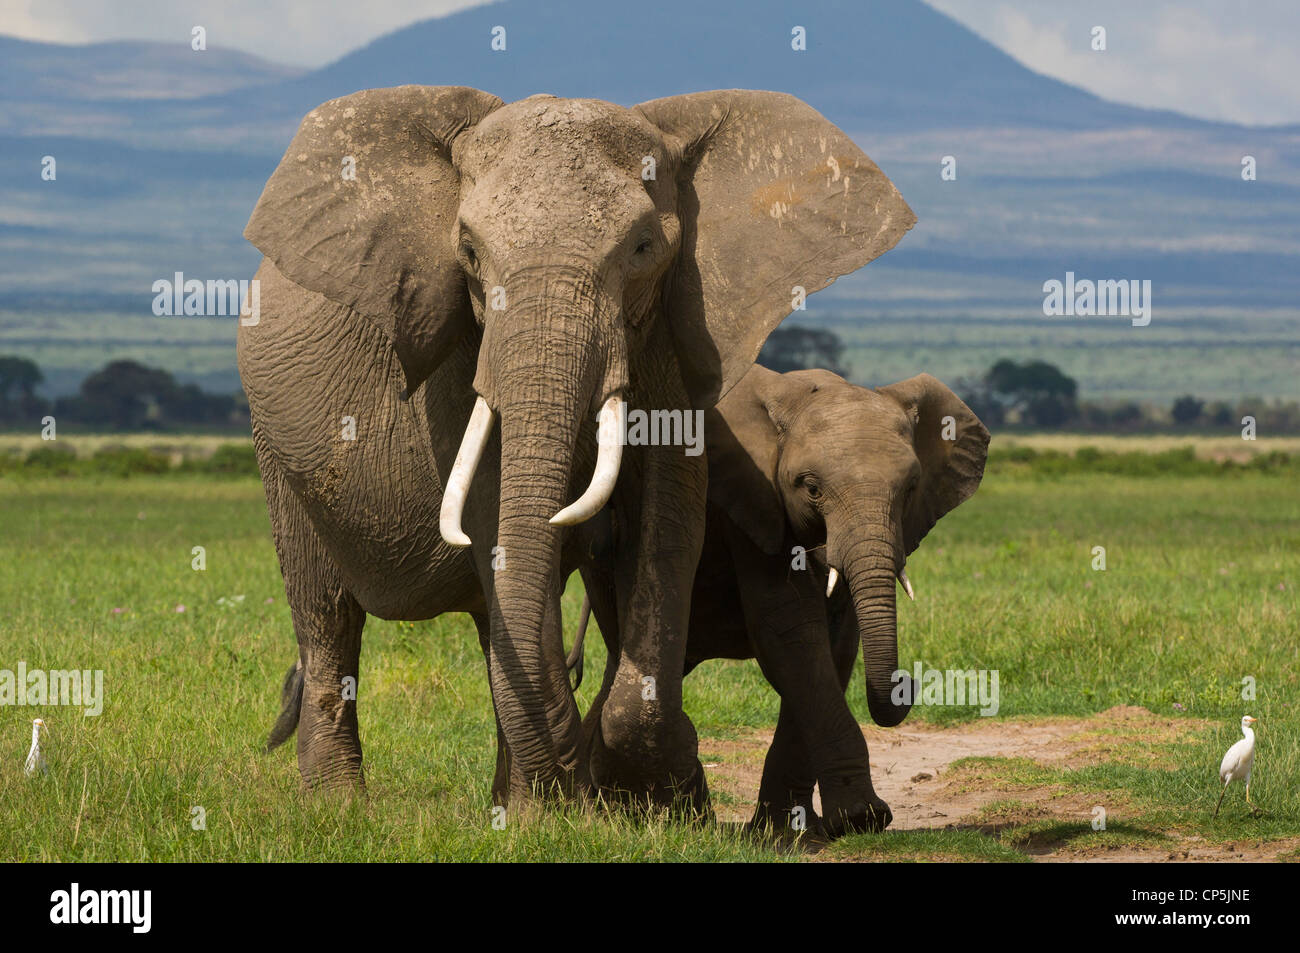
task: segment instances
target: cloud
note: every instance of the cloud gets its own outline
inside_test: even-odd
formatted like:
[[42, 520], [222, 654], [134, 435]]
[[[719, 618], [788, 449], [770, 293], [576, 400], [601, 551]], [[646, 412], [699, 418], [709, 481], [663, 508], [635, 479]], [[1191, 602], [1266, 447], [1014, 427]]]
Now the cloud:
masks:
[[223, 0], [219, 3], [198, 3], [187, 0], [129, 0], [106, 4], [101, 0], [0, 0], [0, 33], [49, 42], [75, 43], [126, 39], [172, 41], [188, 46], [193, 25], [204, 26], [210, 47], [236, 48], [277, 62], [319, 67], [385, 34], [412, 23], [481, 4], [485, 0], [371, 0], [323, 5], [316, 0]]
[[[926, 0], [1035, 71], [1084, 88], [1104, 98], [1141, 106], [1172, 109], [1198, 117], [1252, 124], [1300, 122], [1300, 59], [1294, 51], [1300, 36], [1300, 7], [1291, 0], [1254, 0], [1250, 5], [1224, 4], [1215, 0], [1165, 0], [1136, 4], [1128, 0], [1098, 0], [1083, 7], [1072, 0], [1003, 0], [991, 6], [986, 0]], [[1092, 26], [1107, 28], [1107, 51], [1095, 53], [1090, 47]]]

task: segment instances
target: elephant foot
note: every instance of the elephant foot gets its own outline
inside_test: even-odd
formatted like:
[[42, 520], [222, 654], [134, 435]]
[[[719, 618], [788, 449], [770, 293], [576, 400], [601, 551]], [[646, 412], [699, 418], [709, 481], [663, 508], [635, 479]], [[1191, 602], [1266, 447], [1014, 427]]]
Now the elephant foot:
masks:
[[711, 823], [714, 819], [710, 797], [702, 766], [697, 762], [695, 771], [683, 780], [671, 774], [666, 777], [648, 776], [638, 771], [615, 771], [609, 763], [601, 765], [597, 790], [599, 797], [604, 803], [621, 807], [652, 812], [665, 811], [681, 820], [693, 823]]
[[303, 787], [310, 790], [364, 789], [362, 752], [357, 725], [355, 702], [341, 700], [335, 690], [317, 690], [309, 683], [306, 688], [298, 726], [298, 764]]
[[359, 739], [353, 743], [350, 737], [331, 738], [318, 731], [299, 731], [298, 762], [303, 790], [343, 790], [352, 789], [360, 791], [364, 789], [364, 774]]
[[813, 809], [811, 797], [794, 799], [784, 807], [778, 807], [769, 802], [760, 800], [752, 817], [746, 828], [749, 833], [759, 837], [785, 839], [803, 837], [816, 840], [828, 839], [822, 818]]
[[305, 763], [300, 759], [299, 768], [302, 790], [317, 791], [353, 791], [364, 794], [365, 789], [364, 774], [359, 759], [354, 764], [350, 761], [321, 762]]
[[830, 795], [824, 790], [822, 794], [823, 812], [822, 821], [827, 837], [835, 838], [854, 833], [879, 833], [885, 830], [892, 821], [892, 812], [887, 804], [872, 792], [863, 798], [842, 799]]
[[585, 752], [586, 782], [603, 803], [636, 809], [668, 812], [688, 822], [712, 822], [714, 818], [704, 769], [697, 756], [698, 744], [693, 726], [685, 714], [679, 711], [672, 717], [630, 721], [614, 712], [628, 712], [630, 705], [613, 706], [605, 694], [596, 699], [584, 720], [582, 748]]
[[597, 730], [591, 737], [588, 762], [591, 782], [598, 795], [606, 804], [635, 809], [668, 812], [684, 820], [695, 822], [711, 822], [714, 818], [704, 769], [697, 757], [691, 757], [687, 763], [671, 768], [656, 765], [639, 754], [629, 758], [607, 746], [601, 732]]

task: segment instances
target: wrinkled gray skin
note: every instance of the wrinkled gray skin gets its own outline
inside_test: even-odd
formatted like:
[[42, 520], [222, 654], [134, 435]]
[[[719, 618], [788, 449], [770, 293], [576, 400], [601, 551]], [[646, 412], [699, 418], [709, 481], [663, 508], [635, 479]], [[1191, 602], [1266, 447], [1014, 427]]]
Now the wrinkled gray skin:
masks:
[[[416, 620], [455, 610], [475, 613], [499, 724], [501, 797], [602, 790], [703, 807], [707, 796], [694, 729], [680, 708], [690, 593], [704, 529], [706, 462], [675, 447], [627, 447], [607, 504], [621, 531], [600, 557], [612, 580], [598, 609], [619, 619], [623, 652], [584, 734], [564, 667], [558, 596], [568, 570], [593, 558], [592, 528], [553, 526], [548, 520], [587, 487], [594, 466], [596, 410], [617, 394], [632, 408], [708, 408], [746, 372], [767, 334], [790, 309], [793, 286], [813, 292], [891, 248], [915, 219], [887, 178], [844, 135], [811, 108], [784, 94], [732, 90], [672, 97], [628, 109], [597, 101], [535, 97], [508, 105], [483, 92], [453, 86], [361, 91], [309, 113], [253, 212], [245, 235], [263, 252], [260, 322], [239, 328], [239, 362], [300, 653], [297, 679], [299, 764], [305, 782], [360, 783], [362, 774], [355, 702], [340, 697], [341, 679], [357, 675], [365, 614]], [[476, 396], [492, 410], [493, 432], [470, 484], [461, 522], [472, 547], [456, 551], [439, 537], [439, 508]], [[356, 422], [356, 440], [340, 439], [345, 415]], [[654, 698], [641, 697], [645, 677], [655, 680]]]
[[[888, 806], [873, 793], [866, 742], [844, 696], [859, 646], [864, 661], [869, 709], [874, 722], [888, 728], [902, 722], [909, 708], [893, 704], [891, 676], [898, 668], [895, 582], [908, 557], [939, 518], [975, 493], [982, 477], [990, 435], [972, 411], [942, 383], [926, 374], [874, 390], [853, 385], [825, 370], [778, 374], [756, 365], [706, 417], [710, 480], [705, 544], [695, 578], [685, 672], [708, 658], [755, 658], [782, 700], [776, 730], [764, 769], [753, 825], [788, 828], [794, 808], [801, 808], [806, 829], [833, 837], [852, 831], [881, 831], [893, 818]], [[611, 657], [617, 659], [617, 630], [602, 625]], [[825, 595], [829, 565], [835, 567], [841, 579], [830, 598]], [[818, 818], [811, 802], [814, 783], [819, 784], [824, 818]], [[808, 560], [798, 560], [796, 546], [807, 550]]]

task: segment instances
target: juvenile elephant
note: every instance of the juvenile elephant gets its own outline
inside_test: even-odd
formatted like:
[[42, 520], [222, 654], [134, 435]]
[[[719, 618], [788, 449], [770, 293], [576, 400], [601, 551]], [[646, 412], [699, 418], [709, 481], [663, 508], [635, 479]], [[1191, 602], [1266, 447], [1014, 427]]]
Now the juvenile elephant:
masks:
[[[356, 677], [365, 615], [417, 620], [454, 610], [472, 611], [480, 627], [511, 794], [598, 789], [702, 804], [707, 794], [693, 727], [680, 706], [692, 577], [704, 535], [705, 461], [676, 447], [596, 439], [596, 420], [619, 421], [625, 408], [708, 408], [746, 372], [770, 330], [790, 311], [794, 287], [812, 293], [890, 249], [916, 220], [892, 184], [848, 138], [808, 105], [779, 93], [731, 90], [677, 96], [628, 107], [541, 95], [510, 104], [473, 88], [408, 86], [365, 91], [324, 104], [306, 117], [251, 216], [245, 235], [266, 255], [259, 271], [261, 313], [239, 328], [239, 364], [301, 657], [286, 686], [286, 718], [297, 716], [299, 766], [305, 780], [358, 784], [362, 775], [355, 700], [339, 684]], [[591, 551], [580, 525], [608, 503], [622, 528], [607, 563], [619, 580], [600, 593], [600, 611], [619, 620], [624, 651], [585, 737], [564, 668], [559, 602], [563, 578]], [[646, 677], [658, 683], [653, 699], [641, 697]]]
[[[754, 824], [786, 825], [794, 808], [802, 808], [807, 827], [834, 836], [850, 831], [884, 829], [893, 815], [873, 791], [865, 739], [844, 697], [858, 645], [865, 663], [868, 708], [875, 723], [888, 727], [902, 722], [910, 707], [893, 704], [891, 678], [897, 669], [896, 579], [911, 593], [905, 562], [939, 518], [974, 494], [982, 478], [990, 435], [974, 413], [942, 383], [926, 373], [876, 390], [853, 385], [824, 369], [778, 374], [757, 365], [705, 416], [709, 480], [706, 539], [694, 583], [685, 673], [708, 658], [754, 658], [781, 697], [780, 714], [763, 773]], [[597, 612], [612, 660], [618, 655], [617, 622], [610, 632]], [[820, 785], [824, 829], [812, 808], [813, 783]]]

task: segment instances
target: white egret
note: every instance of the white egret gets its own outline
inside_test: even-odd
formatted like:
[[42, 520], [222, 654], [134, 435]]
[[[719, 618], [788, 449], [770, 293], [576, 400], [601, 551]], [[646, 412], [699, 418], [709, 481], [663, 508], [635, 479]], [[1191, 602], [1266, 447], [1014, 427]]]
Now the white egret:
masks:
[[31, 747], [25, 763], [25, 773], [32, 776], [38, 769], [44, 774], [48, 774], [45, 756], [40, 747], [39, 740], [40, 731], [48, 731], [43, 720], [38, 718], [33, 720], [32, 739]]
[[1214, 813], [1216, 818], [1229, 783], [1233, 780], [1245, 779], [1246, 802], [1249, 806], [1249, 788], [1255, 750], [1255, 734], [1250, 726], [1258, 720], [1246, 714], [1241, 721], [1241, 729], [1244, 737], [1231, 746], [1222, 760], [1219, 773], [1224, 786]]

